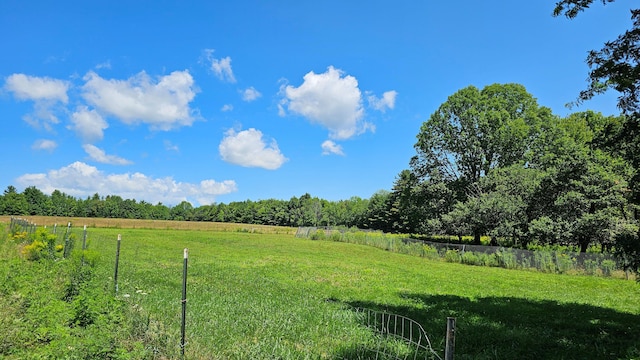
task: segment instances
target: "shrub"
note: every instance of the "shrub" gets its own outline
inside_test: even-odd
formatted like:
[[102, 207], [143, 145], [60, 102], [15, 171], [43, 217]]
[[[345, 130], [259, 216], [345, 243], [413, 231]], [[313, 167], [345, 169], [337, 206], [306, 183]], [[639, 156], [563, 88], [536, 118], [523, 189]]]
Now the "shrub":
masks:
[[608, 259], [607, 260], [603, 260], [601, 265], [601, 269], [604, 276], [611, 276], [612, 272], [616, 269], [616, 265], [615, 261]]
[[576, 266], [576, 259], [565, 253], [558, 253], [557, 251], [556, 255], [556, 259], [557, 271], [560, 273], [567, 273], [568, 271], [575, 270]]
[[534, 264], [537, 269], [543, 272], [547, 272], [552, 273], [556, 271], [556, 265], [554, 259], [554, 253], [549, 251], [534, 251]]
[[12, 239], [17, 242], [22, 242], [26, 240], [27, 240], [27, 232], [25, 231], [16, 231], [10, 235], [11, 239]]
[[326, 237], [325, 231], [321, 229], [318, 229], [315, 233], [310, 236], [311, 240], [324, 240]]
[[423, 249], [422, 256], [428, 259], [438, 259], [441, 257], [440, 256], [436, 248], [432, 247], [428, 245], [423, 245]]
[[599, 269], [598, 262], [594, 260], [588, 259], [584, 261], [583, 265], [585, 273], [589, 275], [595, 275]]
[[449, 262], [460, 263], [461, 261], [461, 259], [460, 254], [458, 250], [447, 250], [444, 255], [444, 257], [445, 261]]
[[463, 253], [460, 257], [461, 261], [463, 264], [474, 265], [481, 265], [481, 263], [480, 259], [477, 255], [470, 251], [468, 251]]
[[41, 259], [44, 255], [44, 250], [47, 248], [44, 242], [37, 240], [29, 244], [25, 245], [22, 249], [22, 254], [27, 260], [31, 260], [33, 261]]
[[494, 254], [481, 253], [477, 255], [478, 257], [478, 264], [484, 266], [488, 266], [495, 267], [499, 266], [499, 262], [498, 262], [496, 257], [495, 254]]
[[518, 261], [516, 255], [514, 251], [510, 249], [502, 249], [494, 254], [496, 262], [497, 262], [498, 266], [509, 269], [514, 269], [518, 268]]
[[333, 241], [341, 241], [342, 239], [342, 235], [341, 233], [337, 231], [333, 231], [330, 236], [330, 240]]

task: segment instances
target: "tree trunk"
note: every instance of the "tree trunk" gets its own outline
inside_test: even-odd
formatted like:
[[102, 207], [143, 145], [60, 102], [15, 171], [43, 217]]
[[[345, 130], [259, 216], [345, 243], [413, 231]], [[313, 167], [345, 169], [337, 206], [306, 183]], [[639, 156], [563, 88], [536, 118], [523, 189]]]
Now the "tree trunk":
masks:
[[579, 241], [580, 247], [580, 253], [586, 253], [587, 250], [590, 242], [587, 240], [581, 240], [583, 241]]
[[481, 234], [478, 232], [474, 232], [474, 236], [473, 243], [475, 245], [481, 245]]

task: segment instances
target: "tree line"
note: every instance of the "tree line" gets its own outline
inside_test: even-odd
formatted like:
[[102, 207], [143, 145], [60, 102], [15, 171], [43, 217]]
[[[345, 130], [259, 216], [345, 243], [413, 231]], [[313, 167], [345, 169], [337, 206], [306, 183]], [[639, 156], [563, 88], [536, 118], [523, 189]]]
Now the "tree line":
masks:
[[141, 219], [191, 221], [207, 221], [284, 226], [340, 226], [370, 229], [368, 218], [375, 209], [370, 207], [370, 200], [354, 196], [347, 200], [329, 201], [306, 194], [286, 200], [273, 199], [254, 201], [250, 200], [199, 206], [195, 208], [189, 201], [183, 201], [173, 207], [161, 203], [153, 204], [133, 199], [125, 199], [116, 195], [101, 196], [97, 193], [85, 199], [74, 197], [55, 189], [49, 196], [32, 185], [20, 192], [13, 186], [8, 186], [0, 197], [0, 215], [81, 217]]

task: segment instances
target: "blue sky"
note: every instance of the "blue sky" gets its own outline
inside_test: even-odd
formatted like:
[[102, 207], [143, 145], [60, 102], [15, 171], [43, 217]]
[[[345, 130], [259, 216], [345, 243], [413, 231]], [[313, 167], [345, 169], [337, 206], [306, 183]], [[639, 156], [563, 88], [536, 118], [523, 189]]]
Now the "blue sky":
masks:
[[95, 193], [173, 205], [183, 200], [199, 205], [274, 198], [284, 200], [307, 193], [332, 201], [358, 196], [366, 199], [380, 189], [390, 190], [397, 174], [408, 167], [419, 128], [447, 97], [463, 87], [513, 82], [523, 84], [539, 103], [559, 115], [586, 109], [617, 115], [615, 94], [606, 94], [570, 111], [565, 106], [585, 87], [588, 69], [584, 61], [588, 50], [597, 49], [630, 27], [630, 0], [620, 0], [606, 6], [598, 5], [573, 20], [551, 17], [555, 1], [437, 1], [243, 1], [55, 1], [4, 0], [0, 2], [0, 99], [2, 168], [0, 187], [15, 186], [20, 191], [32, 184], [49, 195], [55, 188], [82, 199]]

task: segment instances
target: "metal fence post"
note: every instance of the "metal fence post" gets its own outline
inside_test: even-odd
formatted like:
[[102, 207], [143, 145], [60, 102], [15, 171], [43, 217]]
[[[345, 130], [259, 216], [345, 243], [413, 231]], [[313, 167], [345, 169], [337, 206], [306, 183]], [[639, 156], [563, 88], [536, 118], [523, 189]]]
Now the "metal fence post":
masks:
[[84, 225], [83, 236], [82, 250], [86, 250], [86, 245], [87, 231], [87, 227], [88, 226]]
[[116, 257], [115, 263], [114, 282], [114, 287], [116, 295], [117, 295], [118, 291], [118, 272], [119, 260], [120, 250], [121, 238], [121, 234], [118, 234], [117, 240]]
[[455, 333], [456, 319], [452, 317], [447, 317], [447, 330], [446, 334], [445, 353], [445, 360], [454, 360], [455, 337]]
[[187, 272], [188, 254], [188, 250], [186, 247], [184, 250], [183, 274], [182, 295], [182, 311], [181, 334], [181, 342], [180, 344], [182, 357], [184, 358], [185, 354], [185, 346], [186, 324], [186, 307], [187, 299], [186, 295], [187, 287]]

